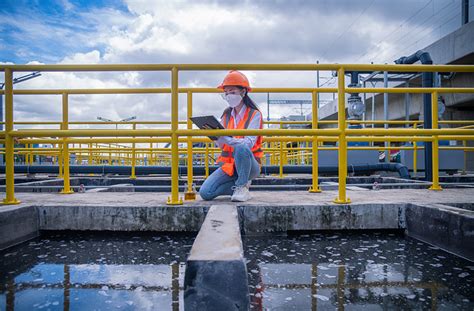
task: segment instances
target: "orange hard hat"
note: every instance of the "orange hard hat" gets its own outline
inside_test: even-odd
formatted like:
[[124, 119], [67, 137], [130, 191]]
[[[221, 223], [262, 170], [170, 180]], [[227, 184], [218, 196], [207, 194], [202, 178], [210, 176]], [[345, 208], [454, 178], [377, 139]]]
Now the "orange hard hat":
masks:
[[218, 88], [222, 89], [226, 86], [239, 86], [247, 89], [247, 91], [251, 91], [250, 83], [249, 82], [247, 78], [244, 74], [240, 72], [235, 70], [231, 70], [225, 77], [223, 81], [218, 87]]

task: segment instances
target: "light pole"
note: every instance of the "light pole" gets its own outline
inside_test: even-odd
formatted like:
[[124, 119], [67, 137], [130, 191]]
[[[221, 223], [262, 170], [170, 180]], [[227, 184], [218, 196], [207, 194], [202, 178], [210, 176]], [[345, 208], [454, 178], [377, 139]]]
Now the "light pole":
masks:
[[[22, 82], [41, 76], [41, 73], [38, 71], [16, 78], [13, 79], [13, 84], [21, 83]], [[3, 115], [3, 94], [1, 94], [0, 97], [0, 131], [4, 130], [3, 120], [4, 122]], [[3, 154], [0, 154], [0, 163], [4, 164], [4, 158]], [[5, 83], [0, 83], [0, 90], [3, 90]], [[0, 148], [4, 148], [3, 143], [1, 146], [0, 144]]]
[[[101, 121], [108, 122], [115, 122], [116, 130], [118, 130], [118, 122], [126, 122], [134, 120], [138, 117], [134, 116], [133, 116], [116, 121], [115, 121], [105, 118], [98, 116], [97, 119]], [[135, 179], [135, 165], [133, 164], [132, 167], [131, 179]], [[133, 156], [132, 158], [135, 158], [135, 145], [133, 142], [132, 148]], [[133, 128], [135, 129], [135, 124]], [[110, 150], [109, 152], [111, 152]], [[132, 162], [133, 163], [133, 160]]]
[[118, 122], [126, 122], [134, 120], [138, 117], [134, 116], [132, 116], [127, 118], [116, 121], [115, 121], [105, 118], [98, 116], [97, 119], [101, 121], [108, 122], [117, 122], [115, 123], [116, 127], [116, 130], [118, 130]]

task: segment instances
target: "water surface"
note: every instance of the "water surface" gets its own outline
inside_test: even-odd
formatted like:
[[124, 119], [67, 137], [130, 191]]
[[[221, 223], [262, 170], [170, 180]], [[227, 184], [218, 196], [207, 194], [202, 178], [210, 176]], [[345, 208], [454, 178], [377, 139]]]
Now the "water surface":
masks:
[[182, 294], [185, 264], [186, 259], [194, 240], [194, 236], [154, 234], [150, 235], [137, 235], [104, 232], [100, 233], [66, 233], [54, 234], [35, 239], [0, 253], [0, 310], [183, 310]]
[[318, 234], [265, 237], [246, 237], [244, 240], [250, 286], [251, 302], [254, 310], [421, 310], [474, 310], [474, 263], [467, 261], [424, 243], [398, 234], [371, 232], [370, 233]]

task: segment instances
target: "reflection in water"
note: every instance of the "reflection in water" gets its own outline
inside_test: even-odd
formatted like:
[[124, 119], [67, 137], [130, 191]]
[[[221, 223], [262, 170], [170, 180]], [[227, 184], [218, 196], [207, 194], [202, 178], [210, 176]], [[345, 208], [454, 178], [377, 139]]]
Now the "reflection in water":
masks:
[[447, 253], [439, 249], [401, 235], [370, 232], [372, 233], [339, 233], [317, 234], [281, 237], [244, 237], [245, 252], [249, 277], [252, 306], [254, 310], [365, 310], [463, 310], [474, 310], [474, 263], [462, 259]]
[[138, 236], [110, 233], [64, 234], [55, 234], [28, 242], [0, 253], [0, 310], [183, 310], [182, 292], [185, 267], [184, 263], [194, 240], [194, 236], [142, 235]]

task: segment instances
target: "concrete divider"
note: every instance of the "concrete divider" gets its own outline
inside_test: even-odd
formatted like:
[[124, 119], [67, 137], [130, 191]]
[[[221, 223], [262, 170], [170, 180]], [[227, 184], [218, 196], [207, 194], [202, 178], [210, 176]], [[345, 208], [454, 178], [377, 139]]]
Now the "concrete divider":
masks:
[[249, 310], [249, 293], [246, 264], [243, 255], [243, 249], [240, 231], [237, 208], [231, 205], [213, 205], [210, 209], [192, 247], [187, 263], [184, 283], [185, 287], [184, 298], [185, 310]]
[[0, 211], [0, 250], [5, 249], [33, 238], [39, 236], [39, 225], [37, 209], [33, 206], [12, 205], [14, 206], [1, 206]]
[[352, 230], [375, 229], [405, 229], [405, 216], [404, 212], [406, 204], [381, 204], [377, 203], [367, 204], [329, 205], [299, 205], [296, 202], [294, 205], [284, 206], [267, 204], [258, 206], [252, 205], [245, 205], [240, 207], [241, 211], [242, 228], [245, 234], [249, 234], [271, 232], [280, 232], [306, 230]]
[[428, 243], [465, 258], [474, 262], [474, 245], [473, 241], [474, 231], [474, 211], [440, 204], [419, 205], [409, 204], [406, 209], [406, 219], [407, 235]]

